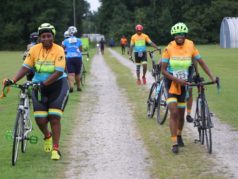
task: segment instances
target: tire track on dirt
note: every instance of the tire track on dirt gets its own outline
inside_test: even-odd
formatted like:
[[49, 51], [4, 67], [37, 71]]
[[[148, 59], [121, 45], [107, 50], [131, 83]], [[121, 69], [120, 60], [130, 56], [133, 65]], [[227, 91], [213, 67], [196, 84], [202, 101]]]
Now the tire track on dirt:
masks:
[[74, 129], [70, 144], [71, 147], [69, 156], [66, 162], [68, 164], [65, 171], [65, 178], [100, 179], [115, 179], [119, 178], [128, 179], [146, 179], [151, 177], [148, 171], [149, 167], [148, 152], [145, 150], [143, 142], [136, 130], [133, 118], [132, 112], [126, 98], [117, 86], [115, 76], [105, 63], [101, 55], [97, 55], [93, 58], [91, 70], [91, 76], [87, 80], [88, 87], [82, 94], [82, 99], [78, 106], [80, 111], [74, 122]]
[[[204, 154], [206, 155], [212, 160], [213, 160], [216, 165], [214, 168], [215, 171], [224, 173], [225, 171], [225, 176], [228, 178], [232, 178], [237, 179], [238, 177], [238, 156], [237, 152], [238, 146], [238, 132], [235, 130], [230, 126], [221, 122], [220, 121], [219, 119], [214, 116], [212, 120], [214, 124], [214, 128], [212, 129], [213, 147], [213, 153], [210, 155]], [[109, 50], [112, 55], [116, 59], [125, 66], [130, 69], [135, 78], [136, 78], [135, 71], [136, 66], [132, 62], [125, 58], [117, 52], [111, 49], [109, 49]], [[185, 121], [184, 131], [186, 136], [189, 136], [192, 140], [198, 138], [198, 134], [197, 133], [196, 128], [193, 127], [193, 123], [186, 123]], [[147, 84], [148, 90], [150, 87], [154, 80], [151, 74], [149, 73], [148, 72], [146, 76], [147, 80]], [[195, 107], [195, 102], [193, 105], [193, 111]], [[136, 80], [135, 83], [136, 85]]]

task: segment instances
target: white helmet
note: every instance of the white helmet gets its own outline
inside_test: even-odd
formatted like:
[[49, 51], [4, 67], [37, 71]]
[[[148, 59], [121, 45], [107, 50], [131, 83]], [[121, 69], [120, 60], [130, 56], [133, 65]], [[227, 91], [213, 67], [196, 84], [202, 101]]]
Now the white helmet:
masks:
[[68, 30], [64, 32], [64, 37], [66, 38], [70, 37], [69, 31]]
[[67, 31], [68, 31], [70, 36], [72, 36], [77, 33], [77, 28], [74, 26], [70, 26]]

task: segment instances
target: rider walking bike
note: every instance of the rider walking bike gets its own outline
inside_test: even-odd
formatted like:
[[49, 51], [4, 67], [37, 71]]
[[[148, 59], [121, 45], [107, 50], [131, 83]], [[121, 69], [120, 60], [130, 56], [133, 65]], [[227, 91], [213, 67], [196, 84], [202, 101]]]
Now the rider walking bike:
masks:
[[214, 83], [216, 80], [211, 73], [208, 67], [201, 57], [193, 42], [187, 38], [188, 30], [187, 26], [183, 23], [176, 23], [171, 29], [171, 34], [174, 38], [174, 41], [170, 42], [164, 51], [162, 55], [162, 72], [165, 77], [165, 86], [168, 92], [167, 104], [170, 112], [170, 120], [169, 125], [171, 133], [172, 147], [172, 152], [176, 154], [179, 152], [179, 147], [183, 147], [184, 143], [182, 137], [182, 132], [184, 124], [184, 120], [185, 108], [186, 104], [185, 102], [186, 94], [186, 90], [185, 86], [189, 85], [188, 78], [188, 70], [191, 65], [195, 61], [201, 66], [204, 71]]
[[143, 29], [143, 26], [139, 24], [135, 26], [136, 33], [131, 38], [129, 53], [130, 59], [132, 59], [132, 51], [134, 48], [134, 54], [136, 65], [137, 83], [139, 85], [141, 85], [140, 72], [140, 67], [142, 62], [143, 69], [143, 73], [142, 78], [143, 84], [146, 84], [146, 80], [147, 64], [146, 44], [147, 43], [149, 44], [160, 51], [160, 49], [156, 44], [152, 42], [148, 35], [142, 33]]
[[68, 74], [68, 78], [70, 87], [70, 92], [73, 92], [74, 90], [74, 79], [75, 79], [77, 86], [77, 91], [82, 91], [82, 89], [80, 87], [80, 74], [82, 63], [82, 53], [81, 55], [82, 49], [82, 43], [80, 39], [75, 36], [75, 35], [77, 32], [77, 28], [73, 26], [71, 26], [68, 28], [69, 36], [71, 36], [67, 38], [62, 42], [62, 46], [64, 47], [66, 55], [66, 62]]
[[[61, 129], [61, 122], [60, 122], [68, 97], [69, 89], [65, 71], [65, 57], [63, 48], [53, 42], [56, 32], [54, 26], [48, 23], [44, 23], [39, 26], [38, 30], [40, 41], [40, 43], [32, 47], [29, 52], [21, 68], [13, 78], [4, 81], [4, 86], [6, 86], [15, 83], [21, 79], [27, 74], [29, 70], [34, 69], [35, 73], [32, 82], [40, 84], [40, 90], [33, 90], [32, 94], [32, 98], [34, 114], [35, 119], [38, 126], [44, 136], [44, 148], [45, 152], [51, 152], [51, 160], [59, 160], [61, 156], [59, 149], [59, 145]], [[51, 130], [48, 129], [48, 123], [50, 123]]]

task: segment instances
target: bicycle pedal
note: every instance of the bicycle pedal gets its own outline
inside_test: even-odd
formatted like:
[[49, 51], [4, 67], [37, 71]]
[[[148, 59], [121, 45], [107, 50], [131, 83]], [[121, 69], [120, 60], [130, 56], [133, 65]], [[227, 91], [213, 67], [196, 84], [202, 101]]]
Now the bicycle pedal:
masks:
[[6, 131], [5, 136], [6, 140], [11, 141], [13, 138], [13, 132], [11, 130], [7, 130], [9, 131]]
[[28, 139], [31, 145], [32, 144], [37, 144], [38, 140], [38, 137], [33, 135], [32, 136], [31, 135], [29, 139]]

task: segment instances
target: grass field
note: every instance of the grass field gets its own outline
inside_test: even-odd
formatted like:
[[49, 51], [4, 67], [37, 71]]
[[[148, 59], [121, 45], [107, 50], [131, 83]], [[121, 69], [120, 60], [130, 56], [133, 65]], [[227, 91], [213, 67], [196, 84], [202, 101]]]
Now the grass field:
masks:
[[[0, 113], [1, 111], [0, 120], [0, 178], [3, 179], [23, 178], [26, 179], [38, 178], [42, 179], [47, 178], [60, 178], [65, 164], [63, 161], [59, 162], [52, 161], [50, 158], [50, 153], [45, 153], [43, 150], [43, 137], [35, 123], [33, 124], [34, 130], [32, 134], [36, 135], [39, 139], [38, 144], [35, 145], [29, 144], [27, 150], [25, 154], [19, 153], [19, 157], [16, 166], [12, 167], [11, 164], [11, 160], [12, 142], [5, 139], [5, 132], [8, 130], [12, 130], [15, 121], [16, 111], [18, 100], [18, 92], [16, 89], [12, 89], [6, 98], [0, 100]], [[80, 101], [80, 93], [71, 93], [63, 118], [62, 123], [62, 130], [61, 141], [60, 145], [62, 156], [67, 155], [67, 150], [69, 150], [67, 145], [68, 135], [70, 135], [72, 126], [72, 121], [76, 112], [77, 103]], [[20, 67], [22, 63], [22, 52], [0, 52], [0, 61], [1, 65], [0, 69], [0, 79], [7, 78], [5, 77], [11, 78], [16, 72]], [[84, 61], [87, 71], [89, 71], [90, 61]], [[96, 52], [95, 51], [91, 51], [90, 55], [92, 58], [92, 54]], [[34, 121], [33, 117], [31, 121]], [[2, 84], [0, 88], [2, 89]], [[23, 82], [24, 80], [20, 81]]]
[[[199, 45], [197, 47], [203, 59], [204, 59], [214, 75], [220, 77], [221, 83], [221, 92], [218, 96], [217, 91], [215, 86], [211, 86], [207, 87], [207, 97], [208, 101], [211, 111], [215, 113], [215, 115], [223, 121], [227, 123], [232, 125], [236, 129], [238, 129], [238, 119], [237, 121], [238, 112], [236, 104], [238, 104], [238, 97], [236, 97], [236, 91], [238, 88], [238, 72], [236, 69], [238, 65], [238, 49], [223, 49], [216, 45]], [[149, 59], [148, 64], [150, 70], [151, 68], [151, 63]], [[196, 89], [194, 89], [194, 98], [196, 95]], [[114, 48], [119, 52], [120, 52], [120, 48]], [[129, 57], [126, 54], [125, 57]], [[205, 75], [202, 76], [206, 77]]]

